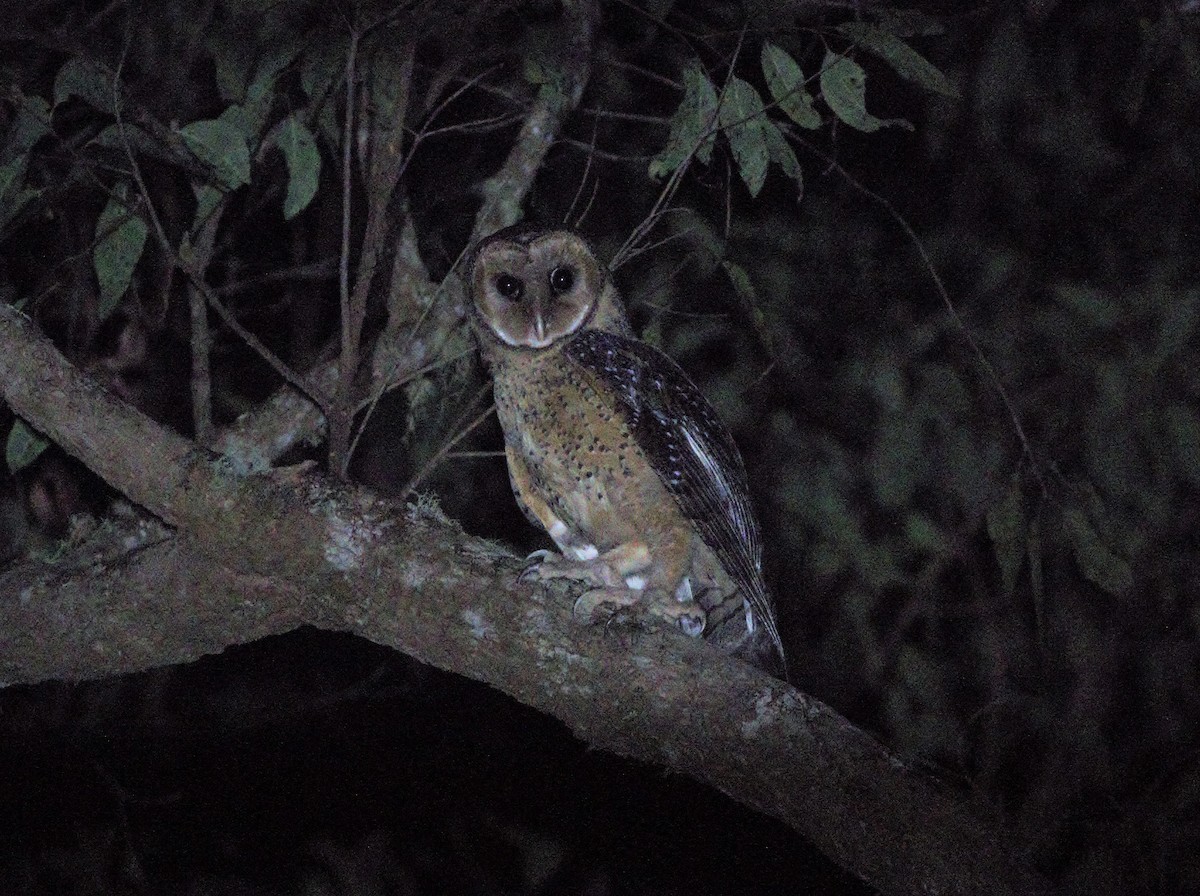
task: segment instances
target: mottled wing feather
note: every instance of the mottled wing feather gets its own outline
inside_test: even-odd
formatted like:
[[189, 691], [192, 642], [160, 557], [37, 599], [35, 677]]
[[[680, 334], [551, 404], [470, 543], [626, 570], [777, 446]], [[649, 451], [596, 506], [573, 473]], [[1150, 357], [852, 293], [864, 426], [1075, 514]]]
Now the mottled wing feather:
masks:
[[782, 658], [783, 652], [772, 601], [761, 576], [761, 535], [750, 501], [744, 464], [731, 435], [705, 397], [673, 360], [653, 347], [621, 335], [595, 330], [580, 333], [565, 345], [566, 356], [609, 385], [638, 444], [662, 482], [748, 601], [756, 621], [764, 627]]

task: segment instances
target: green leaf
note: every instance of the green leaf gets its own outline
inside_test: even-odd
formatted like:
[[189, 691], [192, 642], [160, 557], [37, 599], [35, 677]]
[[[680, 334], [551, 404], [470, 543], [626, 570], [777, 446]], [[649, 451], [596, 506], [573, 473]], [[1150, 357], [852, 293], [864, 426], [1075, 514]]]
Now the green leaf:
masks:
[[917, 370], [919, 382], [919, 393], [934, 409], [934, 413], [949, 426], [958, 426], [958, 421], [971, 413], [972, 399], [959, 374], [952, 366], [935, 362], [929, 362], [920, 366]]
[[959, 93], [946, 76], [892, 31], [884, 30], [867, 22], [848, 22], [839, 26], [838, 30], [864, 49], [887, 62], [900, 76], [929, 90], [950, 98], [959, 98]]
[[0, 203], [7, 203], [10, 197], [19, 191], [24, 182], [28, 161], [28, 154], [22, 154], [0, 168]]
[[246, 90], [254, 60], [254, 49], [249, 41], [235, 39], [231, 32], [215, 33], [208, 37], [207, 43], [213, 64], [216, 83], [221, 99], [226, 102], [241, 102], [245, 100]]
[[30, 199], [37, 195], [39, 191], [24, 187], [28, 160], [28, 154], [21, 154], [0, 168], [0, 227], [4, 226], [17, 215]]
[[1080, 568], [1087, 579], [1111, 595], [1118, 596], [1130, 590], [1133, 585], [1132, 571], [1127, 562], [1105, 545], [1087, 517], [1078, 508], [1066, 508], [1064, 512], [1064, 522], [1067, 537]]
[[1157, 326], [1157, 343], [1155, 351], [1156, 364], [1180, 351], [1188, 351], [1200, 316], [1200, 288], [1193, 288], [1172, 293], [1169, 299], [1161, 304], [1162, 313]]
[[758, 302], [756, 292], [749, 276], [743, 267], [732, 261], [725, 260], [720, 263], [722, 268], [725, 272], [739, 299], [747, 307], [757, 307]]
[[[384, 184], [379, 178], [391, 178], [388, 173], [403, 155], [403, 147], [406, 134], [405, 123], [408, 111], [412, 77], [412, 59], [402, 60], [393, 52], [375, 53], [366, 72], [364, 88], [369, 103], [372, 133], [369, 184]], [[543, 85], [542, 89], [561, 91], [560, 101], [564, 100], [570, 87], [560, 81], [551, 86]]]
[[284, 120], [277, 130], [274, 141], [284, 155], [289, 175], [287, 193], [284, 203], [284, 220], [290, 220], [306, 208], [315, 195], [318, 187], [321, 160], [312, 132], [293, 114]]
[[769, 326], [754, 286], [747, 272], [740, 265], [724, 259], [721, 264], [734, 289], [739, 301], [751, 318], [757, 336], [770, 353], [774, 356], [777, 337], [774, 330]]
[[241, 135], [248, 147], [255, 144], [259, 133], [260, 121], [253, 110], [242, 104], [234, 104], [227, 107], [215, 121], [229, 126]]
[[305, 49], [301, 59], [300, 74], [301, 87], [307, 96], [312, 100], [320, 102], [325, 100], [344, 76], [346, 47], [341, 39], [329, 41], [321, 41]]
[[880, 119], [868, 113], [865, 107], [865, 72], [857, 63], [847, 57], [827, 52], [824, 60], [820, 77], [823, 98], [828, 106], [841, 121], [859, 131], [870, 133], [884, 126], [897, 125], [912, 131], [912, 125], [903, 119]]
[[280, 45], [269, 44], [271, 48], [261, 54], [252, 80], [246, 90], [242, 105], [243, 133], [251, 145], [256, 145], [259, 138], [265, 131], [268, 117], [276, 97], [275, 86], [279, 76], [295, 59], [299, 51], [298, 43], [294, 40], [286, 40]]
[[111, 197], [99, 217], [96, 227], [97, 244], [93, 253], [93, 261], [100, 289], [98, 316], [103, 321], [114, 311], [128, 288], [135, 267], [143, 252], [148, 232], [147, 225], [141, 217], [130, 212], [122, 200], [126, 192], [122, 185], [115, 196]]
[[226, 117], [227, 109], [220, 119], [193, 122], [181, 128], [179, 132], [186, 145], [199, 159], [212, 167], [223, 184], [229, 189], [235, 189], [250, 182], [250, 156], [243, 128], [231, 120], [234, 116]]
[[39, 96], [20, 96], [17, 111], [7, 130], [7, 139], [0, 156], [7, 163], [27, 152], [44, 136], [50, 133], [50, 111], [49, 104]]
[[945, 539], [935, 522], [925, 515], [920, 513], [911, 513], [906, 517], [904, 526], [906, 539], [915, 551], [939, 554], [945, 550]]
[[763, 133], [767, 144], [769, 159], [780, 166], [786, 175], [797, 183], [799, 193], [802, 197], [804, 185], [802, 169], [794, 152], [784, 136], [775, 123], [767, 119], [763, 128]]
[[906, 577], [897, 565], [895, 553], [888, 544], [877, 542], [867, 542], [856, 554], [854, 561], [859, 573], [870, 588], [876, 591], [898, 584], [906, 583]]
[[[225, 197], [226, 193], [211, 185], [192, 185], [197, 204], [196, 211], [190, 233], [197, 233], [201, 227], [217, 209]], [[186, 240], [189, 234], [184, 234]]]
[[1042, 513], [1039, 507], [1030, 520], [1027, 541], [1027, 554], [1029, 562], [1029, 577], [1036, 624], [1039, 633], [1045, 633], [1045, 597], [1043, 555], [1041, 534], [1042, 520]]
[[671, 121], [667, 144], [650, 163], [649, 171], [650, 177], [659, 178], [670, 174], [694, 155], [704, 165], [711, 161], [716, 131], [714, 124], [717, 117], [718, 97], [714, 86], [698, 62], [692, 61], [683, 71], [685, 94]]
[[531, 85], [540, 86], [549, 83], [555, 76], [552, 67], [541, 57], [532, 54], [525, 57], [523, 61], [522, 78]]
[[740, 174], [752, 196], [757, 196], [764, 184], [770, 159], [768, 140], [765, 134], [767, 122], [762, 101], [754, 87], [743, 79], [731, 77], [722, 96], [719, 112], [720, 125], [729, 143]]
[[785, 50], [767, 41], [762, 48], [761, 62], [767, 85], [773, 98], [780, 108], [793, 122], [807, 129], [818, 129], [821, 124], [820, 115], [814, 107], [814, 100], [805, 87], [805, 77], [800, 66]]
[[869, 464], [869, 474], [877, 500], [887, 508], [898, 509], [908, 506], [912, 501], [918, 482], [917, 467], [923, 455], [914, 423], [901, 414], [888, 414], [880, 423], [880, 434], [871, 450]]
[[114, 110], [113, 99], [115, 75], [96, 61], [83, 57], [72, 57], [61, 67], [55, 79], [54, 90], [54, 105], [59, 105], [71, 96], [76, 96], [99, 111], [113, 114]]
[[[402, 129], [403, 123], [393, 121], [396, 112], [405, 99], [404, 94], [409, 88], [411, 78], [409, 67], [393, 53], [383, 52], [372, 56], [366, 87], [369, 91], [370, 103], [379, 121], [391, 124], [398, 130]], [[539, 81], [533, 82], [540, 85], [552, 80], [551, 72], [544, 68], [539, 68]]]
[[1195, 485], [1200, 485], [1200, 422], [1195, 409], [1181, 402], [1174, 402], [1165, 409], [1164, 416], [1170, 444], [1179, 468], [1179, 474], [1187, 481]]
[[124, 153], [125, 147], [122, 137], [128, 142], [129, 148], [134, 154], [157, 159], [176, 165], [178, 161], [166, 147], [143, 130], [126, 122], [120, 127], [115, 123], [104, 128], [91, 140], [92, 144], [117, 150]]
[[44, 451], [49, 446], [49, 441], [29, 427], [24, 421], [19, 418], [14, 421], [6, 441], [6, 462], [10, 473], [15, 474], [32, 464]]
[[1099, 328], [1111, 328], [1124, 318], [1125, 312], [1116, 299], [1101, 289], [1078, 283], [1065, 282], [1054, 285], [1054, 296], [1057, 301], [1075, 312], [1089, 325]]
[[1023, 498], [1020, 473], [1013, 473], [1009, 487], [1002, 500], [987, 511], [986, 520], [988, 534], [992, 542], [1001, 573], [1003, 595], [1008, 599], [1015, 593], [1016, 581], [1022, 566], [1027, 547], [1026, 534], [1026, 524], [1023, 511]]

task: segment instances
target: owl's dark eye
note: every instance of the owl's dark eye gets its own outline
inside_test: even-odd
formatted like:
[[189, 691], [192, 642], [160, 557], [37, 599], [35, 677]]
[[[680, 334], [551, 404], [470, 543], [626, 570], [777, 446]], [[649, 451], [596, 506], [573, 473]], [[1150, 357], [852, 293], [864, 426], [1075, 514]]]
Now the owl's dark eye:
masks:
[[509, 300], [516, 301], [520, 299], [524, 290], [524, 284], [520, 279], [509, 274], [499, 274], [495, 280], [495, 286], [500, 295]]
[[557, 267], [551, 271], [549, 280], [551, 288], [555, 293], [563, 293], [571, 289], [575, 280], [575, 273], [570, 267]]

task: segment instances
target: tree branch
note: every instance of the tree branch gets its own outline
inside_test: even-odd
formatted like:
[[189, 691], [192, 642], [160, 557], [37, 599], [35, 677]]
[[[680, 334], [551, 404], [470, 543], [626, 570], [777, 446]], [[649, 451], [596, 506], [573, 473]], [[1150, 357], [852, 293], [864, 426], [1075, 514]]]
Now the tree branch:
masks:
[[[568, 115], [578, 106], [590, 75], [595, 29], [600, 14], [595, 0], [570, 0], [564, 4], [565, 32], [560, 69], [562, 80], [540, 90], [502, 166], [483, 184], [483, 199], [472, 228], [472, 242], [520, 219], [521, 207], [551, 146], [555, 142]], [[410, 290], [409, 300], [417, 307], [429, 296], [437, 295], [436, 307], [430, 310], [422, 339], [415, 340], [397, 327], [389, 326], [373, 350], [384, 363], [373, 363], [372, 383], [377, 383], [385, 374], [402, 381], [431, 364], [447, 341], [447, 333], [462, 320], [465, 308], [462, 284], [453, 270], [444, 284], [415, 282], [413, 265], [397, 265], [392, 275], [401, 272], [408, 282], [394, 283], [389, 292], [389, 310], [398, 304], [398, 292]], [[216, 435], [215, 449], [237, 459], [238, 465], [255, 470], [281, 456], [300, 442], [320, 440], [327, 427], [319, 408], [289, 386], [284, 386], [255, 412], [238, 421], [234, 427]], [[331, 360], [305, 377], [318, 388], [340, 382], [339, 362]], [[374, 175], [386, 183], [395, 172], [382, 169]]]
[[1008, 854], [1003, 837], [941, 785], [899, 761], [874, 740], [819, 702], [704, 644], [661, 627], [634, 631], [572, 625], [567, 588], [519, 584], [517, 559], [428, 512], [405, 510], [364, 492], [335, 486], [295, 469], [241, 478], [228, 465], [164, 430], [81, 375], [13, 308], [0, 304], [0, 392], [15, 411], [134, 500], [178, 528], [173, 537], [136, 539], [133, 553], [97, 563], [94, 550], [80, 570], [30, 563], [0, 574], [0, 676], [8, 683], [96, 677], [191, 660], [204, 653], [304, 624], [354, 633], [441, 668], [477, 679], [565, 722], [580, 738], [597, 747], [679, 770], [791, 825], [839, 863], [885, 893], [1042, 893], [1047, 884]]

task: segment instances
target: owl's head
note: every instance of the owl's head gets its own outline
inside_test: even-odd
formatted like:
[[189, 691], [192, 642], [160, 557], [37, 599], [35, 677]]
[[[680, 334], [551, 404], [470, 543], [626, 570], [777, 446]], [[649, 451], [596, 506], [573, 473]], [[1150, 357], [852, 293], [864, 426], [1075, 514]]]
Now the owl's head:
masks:
[[583, 329], [601, 329], [624, 333], [629, 331], [624, 310], [609, 273], [583, 238], [568, 230], [542, 230], [519, 226], [501, 230], [480, 242], [473, 255], [471, 282], [476, 327], [483, 335], [515, 349], [545, 349]]

